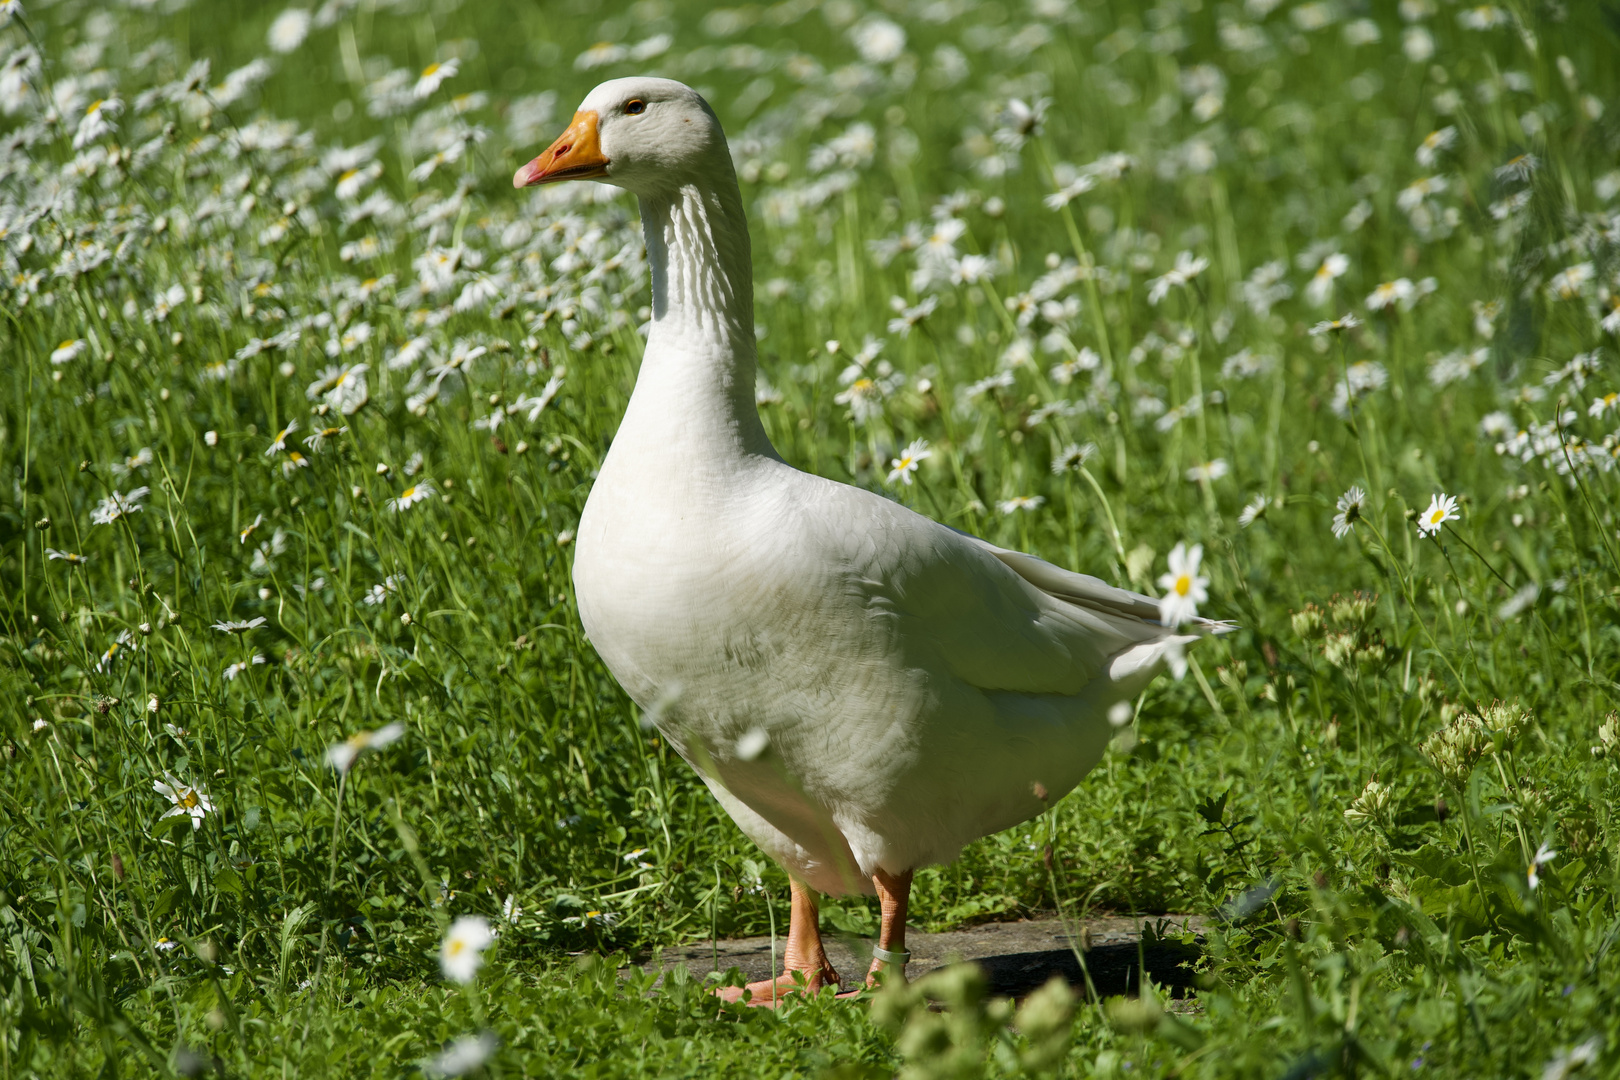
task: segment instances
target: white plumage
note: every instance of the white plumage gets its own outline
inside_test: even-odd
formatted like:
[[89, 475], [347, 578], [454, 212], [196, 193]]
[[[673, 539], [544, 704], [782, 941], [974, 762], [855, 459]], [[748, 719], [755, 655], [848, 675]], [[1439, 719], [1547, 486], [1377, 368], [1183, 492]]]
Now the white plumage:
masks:
[[884, 497], [794, 469], [775, 453], [757, 415], [751, 265], [745, 217], [724, 135], [703, 99], [678, 82], [639, 78], [605, 82], [588, 95], [567, 134], [514, 178], [518, 185], [589, 174], [637, 194], [652, 271], [654, 318], [633, 396], [584, 509], [576, 542], [574, 578], [583, 626], [605, 663], [750, 837], [800, 881], [823, 892], [874, 891], [874, 879], [953, 859], [966, 843], [1026, 820], [1072, 788], [1101, 756], [1110, 736], [1109, 707], [1134, 696], [1162, 669], [1166, 656], [1211, 627], [1173, 634], [1158, 622], [1158, 602], [946, 528]]

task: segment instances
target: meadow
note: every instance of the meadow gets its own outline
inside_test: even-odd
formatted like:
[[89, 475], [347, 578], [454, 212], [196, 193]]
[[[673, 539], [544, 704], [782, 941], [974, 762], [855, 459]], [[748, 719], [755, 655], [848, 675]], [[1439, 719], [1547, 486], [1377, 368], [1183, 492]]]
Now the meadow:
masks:
[[[308, 9], [225, 0], [0, 1], [0, 1076], [654, 1076], [1543, 1077], [1614, 1075], [1620, 1058], [1619, 620], [1620, 26], [1596, 4], [1321, 0], [795, 0], [750, 4], [327, 0]], [[785, 929], [788, 885], [628, 702], [584, 638], [570, 592], [572, 530], [633, 384], [650, 297], [634, 200], [594, 183], [513, 192], [511, 172], [549, 143], [593, 84], [633, 72], [677, 77], [701, 90], [726, 126], [753, 226], [763, 422], [784, 459], [890, 496], [953, 526], [1154, 595], [1175, 544], [1202, 544], [1208, 615], [1240, 624], [1145, 693], [1095, 772], [1046, 814], [918, 874], [911, 921], [935, 929], [1056, 911], [1208, 914], [1195, 995], [1091, 1001], [1053, 986], [1021, 1004], [991, 999], [963, 969], [852, 1002], [822, 997], [773, 1012], [717, 1003], [704, 970], [664, 981], [620, 968], [664, 945]], [[876, 902], [846, 897], [822, 909], [830, 931], [872, 935]]]

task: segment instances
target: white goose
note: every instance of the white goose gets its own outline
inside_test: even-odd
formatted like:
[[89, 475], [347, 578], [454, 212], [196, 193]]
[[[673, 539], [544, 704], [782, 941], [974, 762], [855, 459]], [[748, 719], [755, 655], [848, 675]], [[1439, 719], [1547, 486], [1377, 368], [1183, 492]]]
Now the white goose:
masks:
[[870, 492], [799, 471], [777, 456], [761, 424], [754, 399], [756, 356], [749, 233], [727, 141], [709, 104], [683, 83], [649, 77], [607, 81], [591, 91], [560, 138], [514, 175], [514, 187], [571, 179], [602, 179], [638, 196], [652, 278], [653, 320], [634, 392], [579, 523], [573, 574], [583, 627], [608, 667], [744, 831], [791, 875], [792, 903], [784, 976], [748, 987], [756, 1001], [795, 987], [795, 971], [812, 991], [839, 980], [821, 948], [815, 893], [877, 892], [882, 926], [868, 981], [889, 963], [904, 971], [906, 905], [913, 869], [954, 859], [966, 843], [1030, 819], [1071, 789], [1100, 758], [1110, 737], [1109, 709], [1139, 693], [1176, 651], [1217, 625], [1200, 621], [1179, 634], [1160, 624], [1158, 602], [955, 531]]

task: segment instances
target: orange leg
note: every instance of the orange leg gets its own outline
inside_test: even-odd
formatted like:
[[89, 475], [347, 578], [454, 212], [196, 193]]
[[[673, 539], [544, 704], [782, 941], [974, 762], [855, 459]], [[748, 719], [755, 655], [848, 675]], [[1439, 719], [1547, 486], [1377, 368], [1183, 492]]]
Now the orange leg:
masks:
[[[784, 959], [784, 974], [777, 978], [751, 983], [745, 988], [750, 994], [750, 1005], [773, 1007], [787, 994], [799, 992], [801, 988], [794, 976], [795, 972], [801, 973], [804, 981], [803, 991], [813, 994], [825, 986], [839, 984], [839, 977], [825, 955], [819, 930], [817, 901], [814, 892], [797, 880], [790, 878], [791, 895], [790, 924]], [[724, 1001], [741, 1000], [744, 988], [726, 987], [717, 991]]]
[[887, 968], [904, 981], [906, 964], [910, 957], [905, 948], [906, 915], [913, 874], [910, 869], [899, 875], [892, 875], [880, 868], [873, 873], [873, 881], [880, 901], [881, 919], [879, 940], [867, 978], [867, 986], [878, 986], [878, 973]]

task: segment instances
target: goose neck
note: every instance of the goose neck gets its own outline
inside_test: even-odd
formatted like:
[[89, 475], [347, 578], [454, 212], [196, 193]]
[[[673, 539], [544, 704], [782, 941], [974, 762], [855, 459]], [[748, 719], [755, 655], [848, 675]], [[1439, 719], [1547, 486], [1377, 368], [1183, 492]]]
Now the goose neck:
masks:
[[754, 395], [756, 364], [750, 243], [739, 191], [733, 176], [711, 185], [687, 184], [659, 197], [641, 197], [641, 215], [651, 274], [653, 315], [644, 356], [626, 423], [650, 437], [656, 432], [688, 443], [694, 438], [707, 445], [715, 435], [744, 452], [772, 454], [757, 412]]
[[751, 253], [746, 221], [735, 179], [729, 178], [729, 183], [685, 184], [664, 196], [642, 200], [642, 220], [651, 269], [653, 297], [653, 333], [666, 338], [694, 338], [752, 356], [754, 343]]

